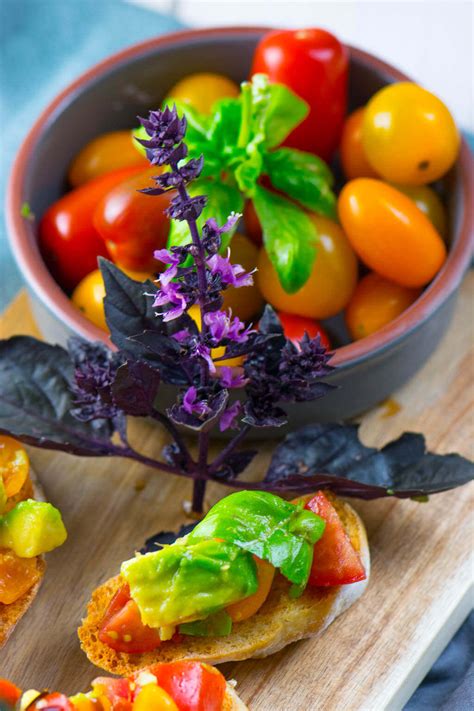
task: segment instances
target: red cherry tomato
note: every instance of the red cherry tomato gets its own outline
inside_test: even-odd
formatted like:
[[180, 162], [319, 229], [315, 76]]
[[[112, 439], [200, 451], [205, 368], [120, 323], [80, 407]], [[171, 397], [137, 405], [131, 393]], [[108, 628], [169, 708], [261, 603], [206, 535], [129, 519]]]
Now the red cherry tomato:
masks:
[[123, 182], [106, 194], [96, 207], [93, 217], [93, 224], [105, 243], [114, 261], [123, 268], [139, 271], [152, 271], [156, 269], [157, 263], [153, 256], [154, 250], [165, 247], [169, 230], [169, 220], [164, 212], [170, 201], [169, 193], [151, 197], [138, 191], [143, 188], [154, 186], [151, 178], [161, 171], [155, 166]]
[[348, 50], [330, 33], [322, 29], [309, 29], [277, 31], [270, 32], [263, 37], [256, 49], [251, 73], [266, 73], [271, 81], [285, 84], [309, 104], [310, 112], [307, 118], [286, 138], [285, 145], [302, 150], [316, 153], [325, 160], [329, 160], [339, 143], [347, 105], [348, 61]]
[[57, 692], [53, 692], [41, 697], [28, 706], [28, 711], [75, 711], [73, 705], [65, 695]]
[[149, 667], [149, 672], [157, 677], [158, 683], [171, 697], [181, 711], [222, 711], [226, 685], [223, 675], [215, 668], [203, 663], [186, 661], [179, 661], [168, 663], [160, 663]]
[[66, 194], [52, 205], [42, 217], [39, 227], [39, 241], [42, 254], [53, 276], [64, 289], [71, 290], [89, 273], [97, 268], [97, 256], [108, 256], [107, 249], [94, 226], [92, 220], [94, 210], [102, 198], [117, 185], [138, 172], [144, 172], [139, 168], [133, 167], [115, 171], [90, 181], [86, 184]]
[[13, 708], [21, 696], [21, 690], [14, 684], [8, 680], [0, 678], [0, 702], [3, 702]]
[[94, 693], [98, 698], [105, 696], [111, 703], [114, 711], [127, 711], [132, 709], [132, 690], [128, 679], [120, 679], [108, 677], [99, 677], [94, 679], [91, 685]]
[[314, 545], [313, 562], [308, 585], [315, 586], [328, 586], [348, 584], [366, 579], [366, 574], [358, 554], [353, 547], [341, 521], [335, 509], [323, 492], [319, 492], [306, 504], [305, 508], [312, 511], [325, 520], [326, 526], [323, 535]]
[[263, 231], [254, 206], [252, 201], [248, 200], [245, 205], [243, 213], [245, 227], [246, 233], [253, 242], [260, 248], [263, 244]]
[[125, 585], [117, 591], [107, 610], [99, 632], [99, 638], [102, 642], [118, 652], [135, 653], [142, 653], [157, 648], [161, 643], [158, 631], [143, 624], [138, 607], [131, 598], [129, 588]]
[[330, 341], [325, 331], [317, 320], [312, 319], [284, 312], [278, 312], [278, 317], [283, 327], [285, 337], [296, 345], [300, 342], [305, 332], [313, 339], [319, 334], [321, 345], [330, 350]]

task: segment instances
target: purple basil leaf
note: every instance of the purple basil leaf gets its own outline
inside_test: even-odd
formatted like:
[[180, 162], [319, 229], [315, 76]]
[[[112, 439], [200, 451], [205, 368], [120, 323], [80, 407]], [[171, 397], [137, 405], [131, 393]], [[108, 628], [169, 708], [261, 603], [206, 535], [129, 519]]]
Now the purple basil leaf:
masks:
[[263, 334], [275, 334], [283, 336], [283, 328], [281, 323], [275, 311], [268, 303], [265, 307], [263, 314], [259, 322], [259, 332]]
[[202, 431], [206, 432], [212, 428], [223, 412], [226, 406], [228, 399], [228, 390], [223, 390], [209, 398], [207, 404], [210, 410], [207, 414], [200, 416], [187, 412], [182, 405], [175, 404], [167, 410], [168, 417], [176, 424], [193, 430], [197, 432]]
[[255, 427], [279, 427], [283, 425], [287, 422], [287, 414], [284, 410], [273, 403], [263, 400], [259, 402], [258, 398], [253, 399], [251, 398], [244, 405], [244, 415], [242, 421]]
[[248, 467], [258, 453], [258, 450], [244, 450], [231, 453], [227, 456], [225, 461], [219, 468], [217, 472], [215, 472], [214, 477], [219, 480], [228, 481], [234, 479]]
[[183, 537], [188, 534], [194, 529], [198, 522], [199, 521], [197, 521], [181, 526], [178, 532], [168, 531], [162, 531], [146, 539], [145, 544], [140, 550], [140, 554], [145, 554], [150, 552], [154, 552], [161, 549], [165, 545], [170, 545], [176, 541], [179, 538]]
[[18, 336], [0, 342], [0, 430], [28, 444], [41, 447], [60, 450], [84, 456], [99, 456], [113, 453], [114, 447], [110, 440], [113, 429], [110, 421], [98, 419], [90, 422], [79, 421], [70, 412], [74, 408], [73, 397], [70, 389], [74, 369], [69, 354], [62, 347], [49, 345], [28, 336]]
[[188, 383], [189, 379], [187, 374], [180, 364], [180, 357], [181, 349], [178, 341], [168, 335], [151, 330], [147, 330], [141, 333], [130, 336], [130, 341], [138, 344], [143, 348], [142, 359], [147, 361], [151, 365], [158, 369], [164, 382], [176, 385], [183, 385]]
[[398, 439], [378, 449], [365, 446], [359, 439], [357, 425], [328, 424], [312, 424], [288, 435], [274, 452], [264, 482], [277, 492], [310, 492], [320, 488], [328, 488], [342, 495], [355, 496], [368, 499], [392, 495], [404, 498], [427, 495], [457, 487], [474, 479], [474, 463], [456, 454], [439, 455], [427, 452], [424, 438], [421, 434], [405, 433]]
[[160, 380], [159, 371], [142, 361], [128, 361], [118, 368], [112, 387], [112, 397], [115, 404], [128, 415], [139, 416], [147, 416], [152, 412], [154, 403], [157, 396]]

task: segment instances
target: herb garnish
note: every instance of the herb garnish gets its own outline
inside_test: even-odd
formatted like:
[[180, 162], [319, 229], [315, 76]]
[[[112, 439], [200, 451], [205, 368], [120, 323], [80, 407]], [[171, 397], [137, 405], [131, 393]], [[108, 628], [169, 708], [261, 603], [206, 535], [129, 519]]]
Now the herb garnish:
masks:
[[[156, 177], [156, 187], [145, 190], [152, 196], [169, 190], [174, 192], [168, 211], [172, 219], [186, 224], [193, 241], [154, 253], [167, 267], [155, 283], [140, 284], [109, 262], [100, 260], [106, 288], [105, 313], [115, 352], [101, 344], [71, 338], [68, 351], [25, 336], [0, 341], [0, 431], [36, 446], [62, 450], [84, 456], [119, 456], [132, 459], [158, 470], [190, 478], [194, 483], [192, 509], [201, 513], [207, 481], [217, 481], [239, 489], [253, 489], [296, 494], [323, 488], [368, 499], [382, 496], [419, 497], [458, 486], [472, 479], [474, 465], [458, 455], [437, 455], [426, 453], [422, 435], [407, 434], [378, 451], [361, 445], [355, 426], [333, 425], [311, 425], [290, 435], [276, 448], [266, 476], [260, 483], [238, 479], [255, 457], [257, 451], [239, 447], [252, 427], [279, 427], [287, 421], [284, 403], [315, 400], [333, 388], [325, 379], [331, 373], [330, 356], [318, 341], [305, 335], [298, 346], [286, 340], [275, 312], [267, 306], [256, 331], [222, 309], [222, 291], [229, 287], [244, 287], [252, 282], [252, 276], [221, 254], [222, 242], [239, 217], [233, 214], [222, 227], [211, 217], [198, 230], [207, 198], [188, 190], [188, 183], [199, 180], [203, 170], [203, 157], [187, 159], [187, 147], [183, 140], [187, 122], [169, 107], [141, 121], [149, 137], [142, 141], [152, 164], [170, 168]], [[127, 416], [148, 416], [159, 422], [172, 438], [159, 461], [143, 455], [130, 445], [127, 435]], [[212, 429], [237, 431], [213, 461], [209, 461], [209, 436]], [[164, 412], [157, 407], [163, 383], [179, 387], [176, 402]], [[181, 429], [198, 435], [198, 457], [193, 457]], [[200, 307], [202, 327], [200, 331], [187, 312], [195, 304]], [[224, 360], [245, 355], [242, 368], [229, 368]], [[213, 359], [212, 350], [220, 346], [225, 349], [222, 357]]]

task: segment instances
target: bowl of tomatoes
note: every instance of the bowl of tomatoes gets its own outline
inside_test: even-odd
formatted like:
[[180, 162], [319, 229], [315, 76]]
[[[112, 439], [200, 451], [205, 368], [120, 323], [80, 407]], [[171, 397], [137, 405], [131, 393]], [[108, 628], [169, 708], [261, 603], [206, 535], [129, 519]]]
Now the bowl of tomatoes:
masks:
[[[314, 420], [332, 421], [354, 416], [386, 398], [416, 373], [438, 345], [450, 322], [460, 283], [470, 261], [473, 230], [473, 172], [471, 155], [446, 107], [434, 95], [414, 83], [396, 69], [364, 51], [345, 46], [325, 30], [273, 31], [263, 28], [226, 28], [186, 31], [152, 39], [129, 48], [96, 65], [70, 85], [44, 111], [24, 141], [11, 173], [7, 199], [7, 220], [11, 245], [27, 284], [37, 322], [47, 340], [63, 344], [72, 334], [109, 343], [103, 308], [104, 285], [96, 264], [98, 255], [112, 260], [133, 278], [142, 282], [156, 272], [153, 251], [166, 245], [171, 227], [164, 213], [165, 201], [152, 200], [138, 190], [148, 186], [157, 169], [150, 167], [136, 140], [137, 115], [144, 116], [169, 97], [187, 107], [194, 117], [211, 116], [214, 107], [239, 96], [239, 83], [256, 74], [287, 88], [307, 104], [306, 114], [288, 135], [278, 136], [269, 164], [258, 180], [270, 201], [261, 204], [242, 188], [236, 204], [226, 197], [235, 186], [222, 171], [218, 209], [244, 213], [231, 242], [231, 256], [247, 270], [257, 269], [254, 287], [229, 291], [225, 305], [246, 322], [257, 323], [266, 302], [276, 310], [288, 339], [298, 342], [306, 331], [334, 351], [332, 382], [339, 387], [319, 402], [297, 404], [291, 414], [292, 427]], [[297, 209], [300, 235], [308, 224], [316, 236], [315, 257], [305, 259], [292, 222]], [[292, 204], [279, 220], [281, 200]], [[291, 257], [299, 250], [300, 257], [292, 268]]]

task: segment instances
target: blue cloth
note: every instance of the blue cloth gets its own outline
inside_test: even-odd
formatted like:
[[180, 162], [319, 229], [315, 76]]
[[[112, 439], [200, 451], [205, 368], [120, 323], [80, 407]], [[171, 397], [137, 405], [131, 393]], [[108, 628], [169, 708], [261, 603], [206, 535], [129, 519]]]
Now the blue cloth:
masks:
[[[12, 160], [22, 140], [36, 117], [52, 98], [82, 71], [111, 53], [137, 41], [181, 27], [175, 19], [125, 4], [118, 0], [0, 0], [1, 93], [0, 100], [0, 115], [2, 131], [2, 142], [0, 176], [0, 194], [4, 194], [6, 181]], [[472, 708], [472, 676], [465, 676], [473, 659], [474, 614], [468, 620], [442, 655], [406, 707], [406, 711], [419, 711], [439, 709], [446, 703], [451, 711], [464, 711]], [[21, 278], [8, 249], [3, 219], [0, 228], [0, 311], [21, 286]], [[470, 142], [474, 147], [474, 136], [469, 136]]]

